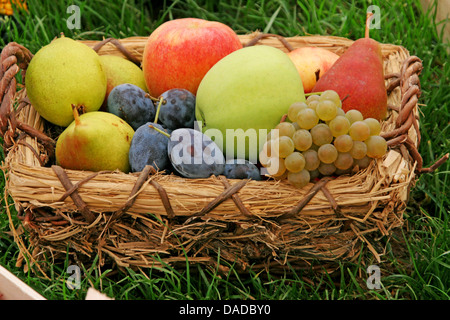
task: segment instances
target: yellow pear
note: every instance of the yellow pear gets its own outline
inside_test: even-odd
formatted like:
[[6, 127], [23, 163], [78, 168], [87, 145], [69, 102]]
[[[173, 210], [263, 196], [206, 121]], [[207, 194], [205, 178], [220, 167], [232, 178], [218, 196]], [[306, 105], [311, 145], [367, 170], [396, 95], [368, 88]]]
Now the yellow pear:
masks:
[[56, 163], [62, 167], [68, 169], [94, 171], [110, 170], [112, 171], [117, 169], [126, 173], [130, 171], [129, 157], [128, 155], [134, 131], [130, 125], [116, 115], [106, 112], [96, 111], [78, 115], [77, 109], [74, 106], [73, 111], [75, 120], [62, 132], [57, 141], [55, 151], [56, 159]]
[[121, 57], [112, 55], [101, 55], [100, 59], [102, 66], [107, 78], [107, 88], [103, 106], [105, 106], [109, 94], [113, 88], [121, 84], [129, 83], [135, 85], [139, 87], [146, 92], [148, 92], [145, 82], [144, 75], [142, 69], [132, 62], [131, 61]]
[[101, 107], [106, 93], [106, 77], [99, 56], [93, 49], [82, 43], [66, 37], [61, 36], [39, 50], [31, 60], [27, 70], [25, 84], [28, 96], [33, 106], [43, 118], [57, 125], [67, 127], [74, 119], [72, 109], [72, 104], [84, 112], [97, 111]]

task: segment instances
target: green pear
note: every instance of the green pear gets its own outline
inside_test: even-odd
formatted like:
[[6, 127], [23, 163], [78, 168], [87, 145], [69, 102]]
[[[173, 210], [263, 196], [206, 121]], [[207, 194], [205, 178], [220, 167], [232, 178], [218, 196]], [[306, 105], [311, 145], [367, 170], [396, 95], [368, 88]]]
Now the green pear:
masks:
[[55, 151], [56, 159], [56, 163], [62, 167], [68, 169], [93, 171], [112, 170], [119, 170], [126, 173], [130, 171], [129, 157], [128, 155], [134, 131], [132, 127], [116, 115], [107, 112], [95, 111], [79, 115], [77, 110], [74, 106], [73, 111], [75, 120], [62, 132], [57, 141]]
[[266, 134], [277, 125], [292, 103], [305, 100], [302, 82], [299, 74], [294, 64], [286, 53], [276, 48], [263, 45], [258, 45], [238, 50], [228, 55], [216, 63], [208, 72], [202, 80], [197, 91], [196, 102], [196, 119], [201, 122], [203, 132], [215, 141], [226, 155], [227, 159], [233, 158], [245, 158], [253, 162], [257, 161], [260, 148], [265, 141]]
[[72, 104], [84, 112], [97, 111], [102, 106], [106, 91], [106, 76], [103, 70], [98, 54], [92, 49], [86, 45], [69, 38], [61, 36], [39, 50], [31, 60], [27, 70], [25, 83], [28, 97], [34, 107], [43, 118], [54, 124], [67, 127], [73, 120]]
[[142, 69], [132, 62], [126, 59], [119, 56], [109, 55], [101, 55], [100, 60], [107, 79], [107, 88], [105, 96], [103, 105], [105, 105], [109, 94], [113, 88], [121, 84], [128, 83], [133, 84], [139, 87], [146, 92], [148, 92], [145, 81], [144, 76]]

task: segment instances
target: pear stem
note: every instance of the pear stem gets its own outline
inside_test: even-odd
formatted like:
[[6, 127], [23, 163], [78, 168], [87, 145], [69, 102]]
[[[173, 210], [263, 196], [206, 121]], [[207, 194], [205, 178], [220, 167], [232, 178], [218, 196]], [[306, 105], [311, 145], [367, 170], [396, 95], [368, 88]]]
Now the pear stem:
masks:
[[165, 132], [162, 130], [158, 128], [153, 125], [149, 125], [149, 127], [166, 136], [169, 138], [172, 137], [166, 132]]
[[162, 97], [158, 100], [159, 102], [157, 108], [155, 117], [154, 122], [155, 123], [157, 123], [158, 119], [161, 106], [164, 99]]
[[365, 38], [369, 38], [370, 23], [371, 23], [372, 18], [373, 14], [372, 12], [368, 12], [366, 16], [366, 20], [365, 33]]
[[72, 108], [73, 114], [75, 121], [75, 125], [80, 125], [81, 123], [79, 116], [79, 113], [76, 105], [72, 104]]

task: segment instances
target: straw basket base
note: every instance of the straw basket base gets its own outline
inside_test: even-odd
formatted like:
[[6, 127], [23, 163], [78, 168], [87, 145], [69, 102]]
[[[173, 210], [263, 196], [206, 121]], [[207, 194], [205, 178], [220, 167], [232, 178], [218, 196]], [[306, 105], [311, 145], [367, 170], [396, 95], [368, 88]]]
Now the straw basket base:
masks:
[[[15, 76], [21, 69], [24, 75], [32, 54], [22, 46], [12, 42], [2, 52], [0, 126], [7, 155], [5, 161], [6, 191], [13, 200], [21, 225], [17, 228], [8, 205], [6, 206], [11, 228], [24, 258], [44, 273], [46, 262], [65, 259], [67, 252], [78, 262], [93, 262], [98, 255], [100, 265], [111, 264], [120, 267], [140, 268], [163, 267], [167, 265], [203, 264], [225, 272], [232, 266], [239, 271], [268, 269], [271, 273], [310, 268], [313, 261], [320, 261], [324, 269], [331, 272], [338, 261], [355, 261], [364, 247], [379, 263], [384, 253], [383, 239], [389, 239], [395, 229], [401, 227], [410, 189], [414, 185], [416, 174], [435, 168], [423, 168], [417, 147], [420, 142], [417, 101], [420, 94], [419, 74], [422, 68], [420, 59], [413, 57], [401, 46], [382, 44], [390, 114], [382, 124], [382, 135], [388, 140], [389, 150], [385, 157], [372, 162], [369, 167], [349, 175], [324, 178], [301, 189], [294, 188], [285, 181], [270, 180], [264, 181], [230, 180], [222, 176], [205, 179], [186, 179], [156, 172], [147, 166], [141, 173], [103, 172], [87, 172], [63, 169], [54, 165], [54, 141], [58, 130], [44, 121], [30, 104], [23, 88], [16, 91]], [[274, 35], [255, 33], [240, 36], [243, 45], [270, 45], [286, 51], [303, 46], [318, 46], [342, 54], [353, 42], [345, 38], [316, 36], [285, 38]], [[146, 38], [136, 37], [119, 40], [83, 41], [101, 54], [115, 54], [140, 62]], [[21, 233], [23, 227], [28, 234]]]

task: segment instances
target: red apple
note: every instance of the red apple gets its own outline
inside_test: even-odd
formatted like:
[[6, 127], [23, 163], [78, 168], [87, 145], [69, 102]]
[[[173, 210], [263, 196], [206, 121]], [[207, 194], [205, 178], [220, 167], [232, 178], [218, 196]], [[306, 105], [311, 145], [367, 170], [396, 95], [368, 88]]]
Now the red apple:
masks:
[[339, 57], [337, 54], [325, 49], [317, 47], [300, 47], [288, 53], [289, 56], [294, 63], [301, 77], [305, 93], [310, 93], [317, 81], [334, 63]]
[[186, 89], [195, 95], [202, 79], [213, 65], [228, 54], [242, 48], [240, 40], [235, 32], [227, 25], [217, 22], [194, 18], [185, 18], [168, 21], [164, 23], [152, 32], [147, 41], [143, 54], [142, 66], [147, 87], [151, 95], [157, 97], [169, 89], [178, 88]]

